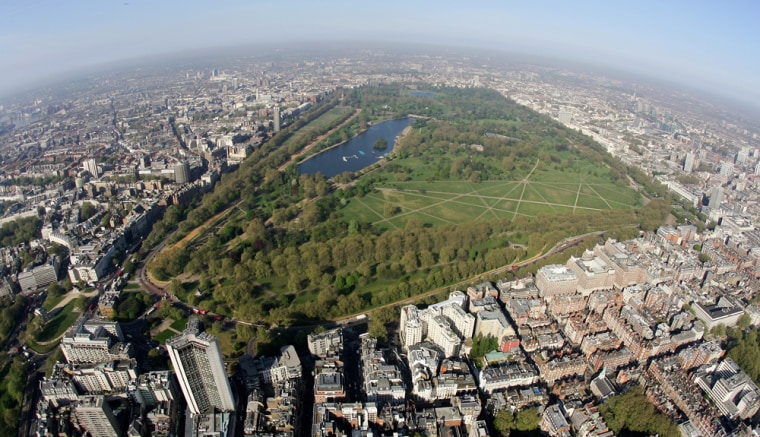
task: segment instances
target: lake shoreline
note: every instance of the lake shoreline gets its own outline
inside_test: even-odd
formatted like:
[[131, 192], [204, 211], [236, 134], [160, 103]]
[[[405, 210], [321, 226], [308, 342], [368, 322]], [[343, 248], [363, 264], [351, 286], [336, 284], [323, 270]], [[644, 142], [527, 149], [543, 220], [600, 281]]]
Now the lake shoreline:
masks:
[[[387, 120], [371, 125], [367, 129], [348, 140], [336, 144], [321, 150], [298, 163], [297, 170], [302, 174], [311, 174], [319, 172], [325, 175], [328, 179], [344, 172], [356, 172], [372, 165], [382, 160], [385, 155], [391, 154], [398, 143], [399, 138], [408, 132], [407, 128], [415, 121], [415, 117], [402, 117]], [[373, 144], [383, 138], [389, 145], [388, 150], [378, 151], [373, 148]]]

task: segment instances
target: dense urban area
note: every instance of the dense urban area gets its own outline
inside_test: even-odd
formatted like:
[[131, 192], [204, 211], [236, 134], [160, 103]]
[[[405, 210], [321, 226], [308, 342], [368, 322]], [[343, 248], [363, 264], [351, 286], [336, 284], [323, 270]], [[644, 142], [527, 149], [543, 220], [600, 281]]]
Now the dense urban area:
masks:
[[[158, 65], [105, 73], [7, 100], [0, 108], [0, 299], [0, 434], [26, 436], [444, 436], [535, 435], [597, 437], [618, 435], [749, 436], [760, 434], [760, 304], [756, 294], [760, 277], [759, 124], [726, 105], [668, 85], [491, 56], [366, 50], [339, 54], [284, 53]], [[298, 173], [305, 162], [391, 119], [409, 119], [401, 134], [374, 142], [371, 166], [349, 171]], [[541, 152], [485, 164], [496, 147], [520, 149], [532, 113], [532, 123], [552, 138], [531, 137]], [[484, 134], [431, 131], [458, 117], [484, 121]], [[496, 122], [491, 92], [525, 107]], [[435, 100], [454, 95], [464, 89], [460, 114], [447, 114]], [[393, 103], [377, 106], [384, 93], [407, 99], [416, 112], [400, 113]], [[346, 164], [366, 158], [364, 150], [335, 159]], [[345, 244], [310, 246], [346, 234]], [[419, 177], [411, 169], [448, 163]], [[379, 255], [384, 231], [387, 235], [389, 261]], [[568, 167], [579, 179], [566, 181]], [[478, 248], [454, 246], [470, 240]], [[439, 190], [447, 178], [452, 191]], [[482, 207], [469, 217], [453, 217]]]

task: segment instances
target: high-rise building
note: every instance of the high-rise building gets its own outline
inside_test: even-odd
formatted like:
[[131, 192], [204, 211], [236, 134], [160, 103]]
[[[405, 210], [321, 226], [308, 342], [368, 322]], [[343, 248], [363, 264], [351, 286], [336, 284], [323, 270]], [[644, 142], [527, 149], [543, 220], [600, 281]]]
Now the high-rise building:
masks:
[[690, 173], [693, 171], [696, 157], [694, 153], [689, 152], [686, 155], [684, 166], [684, 171], [688, 173]]
[[181, 162], [174, 167], [175, 182], [182, 184], [182, 183], [186, 183], [190, 182], [190, 168], [188, 162]]
[[273, 121], [274, 122], [273, 127], [274, 132], [279, 132], [281, 127], [281, 121], [280, 108], [277, 104], [274, 108]]
[[716, 209], [719, 208], [722, 202], [723, 198], [723, 189], [718, 184], [712, 188], [708, 206], [712, 209]]
[[83, 162], [84, 171], [85, 170], [91, 174], [91, 176], [95, 177], [95, 178], [99, 177], [99, 170], [95, 159], [88, 159]]
[[85, 396], [78, 401], [74, 408], [74, 412], [78, 422], [87, 432], [90, 435], [94, 437], [117, 437], [122, 435], [121, 428], [118, 421], [109, 405], [105, 400], [104, 395], [98, 396]]
[[193, 415], [203, 414], [211, 412], [215, 409], [219, 411], [234, 411], [235, 406], [233, 396], [216, 337], [206, 332], [200, 332], [200, 321], [191, 317], [184, 332], [167, 340], [166, 345], [182, 391], [188, 404], [188, 408]]
[[728, 161], [722, 161], [720, 167], [720, 175], [724, 178], [730, 178], [733, 174], [735, 170], [735, 168], [733, 163]]

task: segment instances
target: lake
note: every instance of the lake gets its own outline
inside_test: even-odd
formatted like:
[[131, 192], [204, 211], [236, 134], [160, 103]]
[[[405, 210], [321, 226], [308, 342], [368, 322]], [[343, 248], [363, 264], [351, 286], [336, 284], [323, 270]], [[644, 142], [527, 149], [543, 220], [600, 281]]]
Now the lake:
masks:
[[[416, 119], [406, 118], [386, 121], [369, 127], [365, 132], [352, 138], [342, 145], [325, 150], [308, 159], [297, 166], [298, 171], [303, 174], [312, 174], [320, 172], [327, 178], [331, 178], [343, 172], [354, 172], [362, 169], [376, 162], [384, 155], [391, 152], [395, 144], [395, 138]], [[388, 142], [388, 147], [384, 150], [377, 150], [372, 147], [381, 137]]]

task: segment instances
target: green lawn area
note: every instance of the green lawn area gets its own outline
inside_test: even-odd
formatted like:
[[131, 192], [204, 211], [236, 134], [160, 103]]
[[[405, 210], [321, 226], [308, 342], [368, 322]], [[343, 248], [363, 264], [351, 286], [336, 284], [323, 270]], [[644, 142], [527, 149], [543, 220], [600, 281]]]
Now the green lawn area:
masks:
[[53, 295], [48, 294], [43, 304], [43, 308], [47, 311], [51, 311], [56, 305], [64, 299], [65, 295], [66, 294], [55, 296], [51, 296]]
[[[346, 221], [354, 220], [372, 223], [381, 228], [388, 229], [404, 227], [409, 220], [414, 218], [431, 225], [450, 223], [458, 224], [480, 219], [511, 218], [517, 215], [535, 217], [541, 214], [553, 214], [566, 211], [628, 209], [639, 205], [638, 195], [633, 190], [608, 183], [586, 184], [586, 179], [601, 179], [596, 177], [582, 178], [572, 172], [564, 180], [556, 175], [549, 178], [546, 172], [540, 172], [542, 182], [504, 181], [488, 181], [480, 183], [472, 183], [461, 181], [415, 181], [379, 183], [376, 190], [361, 198], [352, 198], [340, 212]], [[397, 207], [397, 212], [391, 217], [386, 216], [387, 204]], [[557, 179], [562, 182], [551, 182], [546, 179]]]
[[55, 339], [68, 329], [81, 314], [80, 309], [86, 297], [81, 297], [71, 301], [65, 306], [60, 311], [57, 315], [47, 322], [44, 327], [35, 340], [37, 342], [46, 342]]
[[217, 335], [216, 335], [220, 350], [222, 354], [226, 357], [230, 357], [233, 352], [233, 343], [232, 339], [233, 331], [224, 331]]
[[166, 340], [170, 338], [175, 335], [176, 335], [176, 333], [168, 329], [161, 332], [155, 336], [154, 335], [153, 340], [160, 342], [161, 344], [165, 344]]
[[178, 331], [184, 331], [185, 328], [188, 320], [187, 318], [183, 318], [173, 322], [170, 326], [172, 328]]
[[352, 108], [343, 106], [336, 106], [312, 121], [307, 125], [297, 131], [284, 142], [282, 146], [286, 148], [292, 144], [297, 142], [302, 138], [311, 136], [315, 136], [320, 132], [333, 127], [342, 117], [344, 117], [353, 110]]

